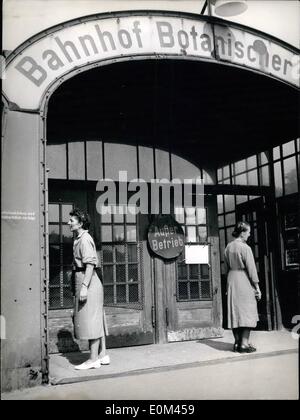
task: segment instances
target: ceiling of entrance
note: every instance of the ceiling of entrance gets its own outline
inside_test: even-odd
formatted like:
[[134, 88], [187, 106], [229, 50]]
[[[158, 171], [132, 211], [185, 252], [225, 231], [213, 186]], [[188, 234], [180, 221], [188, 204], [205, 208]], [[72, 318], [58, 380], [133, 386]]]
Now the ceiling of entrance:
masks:
[[201, 62], [166, 60], [145, 60], [119, 63], [90, 70], [68, 80], [55, 92], [49, 102], [48, 121], [48, 141], [53, 142], [98, 139], [110, 142], [121, 142], [133, 144], [155, 145], [182, 155], [196, 163], [215, 165], [219, 166], [229, 161], [237, 160], [299, 136], [299, 95], [296, 90], [273, 79], [244, 70], [222, 65]]

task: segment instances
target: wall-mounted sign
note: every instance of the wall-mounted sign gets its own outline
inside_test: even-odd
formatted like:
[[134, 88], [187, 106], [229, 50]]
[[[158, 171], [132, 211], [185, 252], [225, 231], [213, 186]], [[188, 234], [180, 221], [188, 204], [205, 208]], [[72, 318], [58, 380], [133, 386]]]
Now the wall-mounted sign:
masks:
[[209, 264], [209, 245], [186, 245], [185, 248], [185, 263], [188, 264]]
[[112, 59], [132, 59], [142, 57], [172, 56], [221, 62], [226, 62], [264, 73], [299, 87], [299, 73], [300, 65], [299, 54], [296, 50], [252, 30], [227, 22], [213, 24], [204, 18], [186, 16], [182, 13], [158, 13], [144, 14], [137, 12], [108, 15], [86, 17], [54, 27], [30, 39], [8, 57], [3, 83], [3, 89], [8, 99], [24, 109], [38, 109], [45, 93], [52, 83], [74, 71], [78, 72], [98, 62], [108, 63]]
[[184, 248], [184, 233], [182, 228], [178, 222], [170, 215], [160, 215], [155, 218], [154, 222], [150, 226], [148, 232], [148, 242], [151, 249], [155, 254], [163, 258], [170, 259], [178, 257], [182, 252]]

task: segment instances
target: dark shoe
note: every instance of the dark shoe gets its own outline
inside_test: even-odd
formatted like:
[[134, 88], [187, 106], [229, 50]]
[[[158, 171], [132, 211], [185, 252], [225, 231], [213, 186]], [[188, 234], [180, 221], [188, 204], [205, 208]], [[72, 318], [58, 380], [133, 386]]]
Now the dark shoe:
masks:
[[233, 347], [233, 352], [238, 352], [239, 346], [236, 342]]
[[252, 353], [256, 351], [256, 348], [255, 348], [251, 346], [245, 346], [241, 345], [240, 347], [239, 345], [238, 352], [241, 353]]

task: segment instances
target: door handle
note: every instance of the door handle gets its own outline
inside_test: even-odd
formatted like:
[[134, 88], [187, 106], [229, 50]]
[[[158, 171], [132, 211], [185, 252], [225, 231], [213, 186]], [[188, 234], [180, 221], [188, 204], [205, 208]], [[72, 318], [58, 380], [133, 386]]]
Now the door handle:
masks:
[[168, 308], [165, 309], [166, 321], [166, 325], [168, 328], [169, 324], [169, 312]]
[[217, 294], [218, 290], [218, 287], [215, 287], [214, 290], [214, 294]]
[[154, 329], [156, 324], [155, 315], [155, 308], [153, 305], [151, 308], [151, 316], [152, 322], [152, 326]]

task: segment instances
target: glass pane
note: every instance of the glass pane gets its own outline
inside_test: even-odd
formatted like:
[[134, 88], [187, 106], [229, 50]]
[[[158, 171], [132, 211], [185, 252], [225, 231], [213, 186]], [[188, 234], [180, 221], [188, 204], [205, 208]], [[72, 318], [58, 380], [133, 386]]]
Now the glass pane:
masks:
[[113, 286], [104, 286], [104, 304], [114, 303], [114, 299]]
[[49, 264], [52, 265], [59, 265], [60, 263], [60, 246], [58, 245], [49, 245]]
[[204, 208], [197, 208], [197, 213], [196, 211], [197, 217], [197, 224], [206, 224], [206, 209]]
[[59, 308], [60, 306], [60, 289], [59, 287], [49, 288], [49, 307], [52, 308]]
[[190, 298], [193, 299], [199, 299], [200, 296], [199, 295], [200, 290], [199, 289], [199, 282], [190, 282]]
[[259, 242], [258, 241], [257, 229], [256, 227], [253, 231], [253, 238], [255, 243]]
[[228, 178], [230, 175], [229, 165], [228, 165], [224, 167], [223, 168], [223, 179]]
[[125, 256], [126, 258], [125, 249], [125, 245], [116, 245], [115, 247], [116, 257], [116, 261], [119, 262], [125, 262]]
[[50, 266], [49, 269], [49, 285], [59, 285], [60, 283], [60, 277], [61, 267], [59, 266]]
[[245, 202], [248, 200], [248, 196], [246, 195], [237, 195], [236, 198], [236, 203], [237, 205]]
[[196, 209], [193, 207], [188, 207], [186, 208], [185, 209], [185, 213], [186, 217], [185, 224], [195, 225], [196, 223]]
[[182, 208], [175, 208], [174, 212], [176, 221], [181, 224], [185, 223], [184, 222], [184, 209]]
[[104, 223], [112, 223], [112, 219], [111, 214], [112, 210], [110, 206], [104, 206], [102, 207], [101, 208], [101, 222]]
[[207, 230], [206, 226], [199, 226], [198, 228], [199, 242], [206, 242], [207, 240]]
[[257, 170], [252, 170], [254, 171], [249, 171], [247, 175], [248, 175], [248, 185], [258, 185], [258, 177]]
[[178, 278], [181, 279], [187, 279], [187, 266], [185, 265], [180, 265], [182, 264], [178, 265]]
[[131, 262], [137, 262], [137, 245], [128, 245], [128, 261]]
[[234, 195], [224, 195], [224, 197], [225, 211], [227, 212], [235, 210], [235, 206]]
[[191, 264], [190, 266], [189, 264], [189, 278], [192, 279], [198, 279], [199, 277], [199, 265], [195, 264]]
[[282, 154], [283, 156], [287, 156], [291, 154], [295, 153], [295, 142], [293, 141], [291, 141], [282, 145]]
[[102, 248], [103, 262], [105, 263], [109, 262], [113, 262], [113, 246], [105, 246]]
[[201, 264], [201, 278], [204, 279], [209, 278], [209, 268], [208, 264]]
[[137, 284], [132, 284], [130, 285], [129, 286], [129, 302], [137, 302], [139, 301], [138, 286]]
[[296, 141], [297, 147], [297, 151], [300, 152], [300, 139], [299, 137]]
[[201, 281], [201, 297], [204, 298], [209, 298], [211, 297], [210, 282], [206, 281]]
[[126, 282], [126, 266], [124, 265], [117, 265], [116, 268], [116, 281], [119, 282]]
[[225, 222], [226, 226], [233, 225], [235, 225], [236, 221], [235, 218], [236, 220], [235, 216], [235, 212], [227, 214], [225, 216]]
[[282, 163], [278, 162], [274, 164], [274, 168], [275, 186], [276, 196], [282, 196], [283, 191], [282, 180], [281, 168], [281, 164]]
[[128, 281], [131, 282], [138, 282], [138, 265], [134, 264], [129, 264], [128, 267]]
[[238, 185], [247, 185], [247, 175], [245, 172], [244, 174], [238, 175], [234, 177], [234, 183]]
[[69, 286], [63, 288], [63, 307], [66, 308], [72, 308], [73, 306], [73, 299], [72, 292]]
[[223, 197], [222, 195], [218, 195], [217, 197], [218, 213], [219, 214], [220, 214], [224, 212], [223, 203]]
[[252, 156], [248, 158], [247, 159], [247, 168], [248, 170], [257, 167], [257, 159], [255, 154], [254, 156]]
[[188, 299], [188, 295], [187, 284], [189, 283], [185, 282], [179, 282], [178, 284], [178, 288], [179, 298], [180, 300], [184, 300]]
[[124, 233], [124, 226], [120, 225], [117, 225], [113, 227], [114, 232], [114, 236], [113, 240], [117, 242], [119, 241], [123, 241], [125, 240]]
[[233, 174], [236, 174], [246, 171], [246, 161], [245, 159], [240, 161], [239, 161], [233, 164]]
[[126, 222], [129, 223], [136, 223], [136, 216], [135, 212], [136, 208], [133, 206], [128, 206], [127, 209]]
[[59, 225], [49, 225], [49, 243], [58, 243], [60, 242]]
[[273, 159], [276, 160], [280, 158], [280, 146], [276, 146], [278, 147], [273, 148]]
[[104, 265], [103, 268], [103, 283], [113, 283], [114, 281], [113, 270], [113, 266], [108, 266]]
[[127, 225], [126, 228], [127, 242], [136, 242], [137, 240], [137, 238], [136, 225]]
[[107, 226], [103, 225], [101, 227], [101, 236], [102, 242], [112, 242], [112, 230], [111, 226]]
[[224, 226], [224, 219], [223, 214], [222, 216], [218, 216], [218, 224], [219, 228], [225, 227]]
[[269, 162], [268, 155], [268, 153], [267, 152], [263, 152], [259, 154], [259, 164], [261, 165], [265, 164]]
[[223, 172], [221, 168], [220, 167], [217, 171], [217, 179], [218, 181], [222, 180], [222, 174]]
[[186, 227], [187, 231], [186, 238], [187, 242], [195, 242], [197, 241], [196, 232], [196, 227], [192, 226], [188, 226]]
[[123, 223], [124, 221], [124, 212], [123, 214], [124, 209], [122, 207], [118, 207], [115, 209], [116, 213], [116, 214], [113, 215], [114, 221], [114, 223]]
[[49, 204], [48, 207], [48, 216], [49, 222], [54, 222], [58, 223], [59, 221], [59, 205], [57, 204]]
[[296, 159], [294, 155], [293, 157], [286, 159], [283, 161], [284, 169], [284, 175], [285, 191], [285, 195], [297, 192], [298, 191], [297, 178], [296, 163]]
[[65, 225], [62, 225], [62, 238], [64, 243], [72, 244], [73, 242], [73, 234], [70, 230], [70, 227]]
[[73, 246], [68, 244], [63, 246], [63, 264], [66, 265], [71, 265], [73, 261]]
[[70, 218], [70, 213], [73, 209], [73, 206], [70, 204], [63, 204], [62, 207], [62, 222], [68, 222]]
[[126, 286], [124, 285], [117, 285], [117, 303], [126, 303]]
[[269, 186], [270, 185], [269, 172], [269, 168], [268, 166], [264, 166], [260, 168], [260, 179], [261, 185], [265, 186]]

